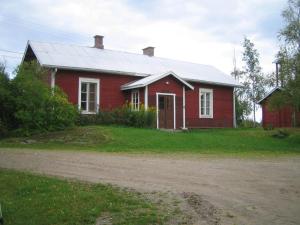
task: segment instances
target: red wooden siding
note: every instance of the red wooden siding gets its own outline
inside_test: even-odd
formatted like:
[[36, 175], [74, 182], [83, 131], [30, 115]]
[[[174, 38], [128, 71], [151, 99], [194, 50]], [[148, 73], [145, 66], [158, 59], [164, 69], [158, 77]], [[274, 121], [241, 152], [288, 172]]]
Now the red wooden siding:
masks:
[[[233, 88], [231, 87], [220, 86], [212, 85], [197, 83], [190, 83], [194, 86], [194, 90], [186, 92], [186, 121], [187, 127], [233, 127]], [[199, 88], [213, 89], [213, 118], [199, 118]]]
[[[188, 128], [205, 127], [233, 127], [233, 88], [221, 86], [196, 83], [190, 83], [194, 86], [194, 90], [190, 90], [186, 91], [186, 125]], [[100, 79], [100, 110], [109, 110], [121, 106], [127, 102], [131, 102], [131, 90], [123, 91], [120, 89], [122, 85], [131, 82], [140, 78], [141, 77], [114, 74], [110, 74], [90, 72], [84, 72], [65, 70], [59, 70], [56, 75], [56, 83], [67, 95], [70, 102], [77, 105], [78, 103], [78, 89], [79, 77], [94, 78]], [[183, 84], [172, 76], [168, 76], [149, 85], [148, 90], [148, 103], [150, 107], [156, 107], [156, 93], [172, 93], [176, 94], [176, 128], [179, 129], [183, 126], [183, 111], [182, 107], [183, 95]], [[199, 118], [199, 88], [206, 88], [213, 89], [213, 118]], [[144, 105], [144, 92], [145, 88], [139, 88], [140, 102]]]
[[[263, 127], [267, 128], [268, 127], [292, 127], [292, 120], [293, 112], [291, 107], [286, 106], [279, 110], [270, 110], [268, 104], [268, 99], [270, 98], [268, 98], [262, 102], [262, 123]], [[296, 115], [297, 119], [296, 120], [297, 122], [300, 121], [300, 113], [297, 113]]]
[[56, 83], [68, 96], [70, 102], [74, 104], [78, 104], [78, 93], [79, 77], [96, 78], [100, 79], [100, 109], [109, 110], [113, 108], [119, 107], [126, 103], [126, 99], [132, 98], [129, 92], [129, 97], [120, 89], [121, 85], [131, 82], [135, 80], [140, 79], [139, 77], [122, 75], [111, 74], [97, 73], [90, 72], [68, 71], [64, 70], [64, 71], [59, 70], [56, 75]]

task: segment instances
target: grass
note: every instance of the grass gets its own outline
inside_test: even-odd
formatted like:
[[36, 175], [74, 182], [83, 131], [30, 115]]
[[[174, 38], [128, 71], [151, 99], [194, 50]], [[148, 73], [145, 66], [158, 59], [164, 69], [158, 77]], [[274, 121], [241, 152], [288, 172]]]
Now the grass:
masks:
[[131, 225], [135, 224], [139, 225], [146, 224], [163, 224], [167, 218], [162, 211], [157, 209], [156, 206], [142, 198], [139, 194], [118, 189], [108, 185], [90, 184], [71, 181], [65, 181], [53, 178], [44, 177], [27, 173], [4, 170], [0, 170], [0, 202], [2, 207], [3, 217], [5, 221], [5, 225], [70, 225], [95, 224], [98, 217], [102, 216], [109, 220], [114, 224], [126, 224]]
[[194, 130], [187, 132], [168, 132], [150, 129], [130, 128], [126, 127], [104, 126], [88, 126], [86, 127], [78, 127], [64, 131], [40, 134], [25, 138], [9, 138], [0, 140], [0, 147], [33, 148], [43, 149], [74, 150], [89, 150], [103, 152], [145, 153], [168, 153], [205, 154], [212, 155], [216, 154], [233, 155], [271, 155], [294, 154], [300, 153], [300, 129], [288, 129], [289, 136], [282, 138], [276, 138], [272, 136], [279, 131], [266, 131], [262, 129], [212, 129]]

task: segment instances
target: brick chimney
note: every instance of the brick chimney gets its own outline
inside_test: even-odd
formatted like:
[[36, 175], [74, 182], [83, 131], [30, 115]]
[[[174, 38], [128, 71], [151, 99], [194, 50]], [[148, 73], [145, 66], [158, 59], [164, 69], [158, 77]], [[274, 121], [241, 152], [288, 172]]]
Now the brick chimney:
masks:
[[149, 47], [151, 46], [144, 48], [143, 50], [143, 54], [148, 56], [153, 57], [154, 55], [154, 47]]
[[104, 49], [103, 40], [104, 36], [99, 35], [95, 35], [94, 38], [94, 47], [100, 49]]

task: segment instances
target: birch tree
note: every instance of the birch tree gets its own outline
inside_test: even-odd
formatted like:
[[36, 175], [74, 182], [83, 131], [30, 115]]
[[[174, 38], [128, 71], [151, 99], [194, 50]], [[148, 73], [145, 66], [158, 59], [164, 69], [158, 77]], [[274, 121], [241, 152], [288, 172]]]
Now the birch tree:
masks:
[[247, 38], [246, 37], [244, 38], [243, 47], [244, 47], [243, 58], [242, 58], [245, 63], [244, 70], [245, 74], [243, 84], [245, 89], [245, 93], [247, 97], [251, 102], [252, 103], [253, 121], [254, 126], [256, 126], [256, 116], [257, 102], [262, 98], [265, 93], [265, 79], [262, 73], [262, 71], [259, 60], [259, 54], [253, 43]]

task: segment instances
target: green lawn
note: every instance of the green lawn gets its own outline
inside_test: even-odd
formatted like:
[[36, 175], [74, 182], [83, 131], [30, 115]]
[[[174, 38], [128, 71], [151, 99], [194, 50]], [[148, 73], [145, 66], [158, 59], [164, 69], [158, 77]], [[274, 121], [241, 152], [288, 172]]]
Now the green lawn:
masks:
[[114, 224], [142, 225], [143, 224], [163, 224], [167, 219], [167, 212], [164, 212], [148, 201], [143, 198], [139, 194], [122, 190], [106, 185], [81, 183], [77, 182], [65, 181], [53, 178], [49, 178], [31, 174], [0, 169], [0, 199], [5, 225], [83, 225], [95, 224], [97, 218], [102, 217], [110, 221]]
[[90, 150], [102, 152], [146, 153], [181, 153], [192, 154], [196, 153], [214, 155], [214, 154], [235, 155], [265, 155], [300, 154], [300, 129], [288, 129], [289, 136], [282, 138], [272, 137], [279, 131], [275, 130], [271, 131], [266, 131], [262, 129], [210, 129], [194, 130], [186, 132], [169, 132], [150, 129], [144, 129], [123, 127], [107, 126], [88, 126], [86, 127], [77, 127], [66, 131], [47, 133], [36, 135], [26, 138], [8, 138], [0, 141], [0, 147], [36, 148], [43, 149], [56, 149], [61, 150], [65, 149], [82, 150]]

